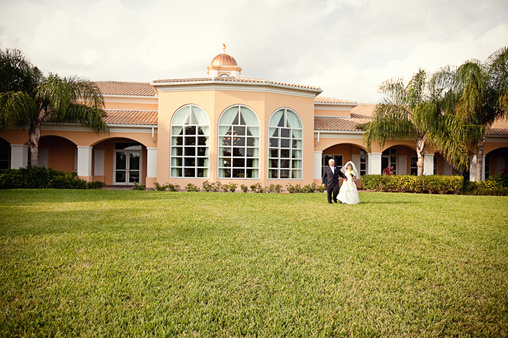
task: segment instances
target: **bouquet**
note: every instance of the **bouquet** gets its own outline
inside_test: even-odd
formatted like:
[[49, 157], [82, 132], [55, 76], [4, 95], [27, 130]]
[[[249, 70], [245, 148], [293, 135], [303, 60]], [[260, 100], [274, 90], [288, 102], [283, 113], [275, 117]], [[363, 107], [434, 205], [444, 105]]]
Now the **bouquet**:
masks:
[[353, 170], [351, 170], [350, 173], [353, 178], [356, 178], [356, 172]]

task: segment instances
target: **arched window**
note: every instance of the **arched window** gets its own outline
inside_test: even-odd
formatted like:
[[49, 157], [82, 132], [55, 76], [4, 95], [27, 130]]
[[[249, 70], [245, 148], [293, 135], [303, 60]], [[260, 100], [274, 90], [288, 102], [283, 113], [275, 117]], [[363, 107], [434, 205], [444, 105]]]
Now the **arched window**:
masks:
[[219, 119], [219, 127], [218, 178], [259, 178], [259, 121], [257, 115], [250, 109], [244, 106], [237, 105], [229, 108], [224, 111]]
[[302, 178], [302, 147], [303, 143], [302, 134], [302, 123], [300, 117], [292, 110], [285, 107], [274, 112], [271, 117], [269, 123], [269, 145], [268, 160], [269, 164], [268, 173], [268, 178], [291, 179], [298, 179]]
[[177, 178], [181, 177], [190, 178], [207, 178], [209, 167], [209, 118], [205, 111], [200, 107], [193, 105], [187, 105], [182, 107], [174, 114], [171, 124], [171, 177]]

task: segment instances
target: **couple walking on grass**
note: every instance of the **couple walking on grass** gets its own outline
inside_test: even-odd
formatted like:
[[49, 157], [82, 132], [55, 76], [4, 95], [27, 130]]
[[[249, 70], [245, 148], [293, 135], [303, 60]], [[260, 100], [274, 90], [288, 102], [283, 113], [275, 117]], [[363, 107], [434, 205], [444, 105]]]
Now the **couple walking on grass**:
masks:
[[[354, 180], [359, 178], [359, 175], [353, 162], [349, 161], [341, 168], [336, 167], [334, 159], [330, 159], [328, 164], [330, 165], [323, 170], [322, 183], [323, 187], [326, 187], [328, 203], [332, 204], [332, 200], [336, 203], [339, 201], [345, 204], [360, 204], [359, 195]], [[339, 177], [343, 177], [344, 181], [339, 192]]]

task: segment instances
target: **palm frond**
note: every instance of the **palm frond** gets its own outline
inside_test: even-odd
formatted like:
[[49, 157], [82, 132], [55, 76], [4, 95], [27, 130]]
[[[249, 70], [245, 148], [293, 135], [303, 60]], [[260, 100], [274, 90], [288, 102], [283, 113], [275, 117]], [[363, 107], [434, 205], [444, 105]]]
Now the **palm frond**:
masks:
[[4, 130], [14, 126], [24, 126], [29, 125], [37, 111], [35, 101], [28, 93], [19, 91], [0, 92], [0, 130]]
[[84, 104], [73, 103], [69, 105], [67, 112], [64, 118], [59, 121], [62, 122], [76, 122], [81, 124], [91, 129], [96, 132], [101, 132], [108, 131], [108, 127], [104, 121], [106, 114], [103, 110], [88, 106]]

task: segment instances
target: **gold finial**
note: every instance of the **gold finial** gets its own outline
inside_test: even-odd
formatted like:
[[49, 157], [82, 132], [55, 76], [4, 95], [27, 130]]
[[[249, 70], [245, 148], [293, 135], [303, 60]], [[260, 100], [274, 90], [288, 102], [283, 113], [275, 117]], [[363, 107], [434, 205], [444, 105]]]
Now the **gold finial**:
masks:
[[226, 50], [226, 46], [223, 42], [223, 51], [225, 54]]

